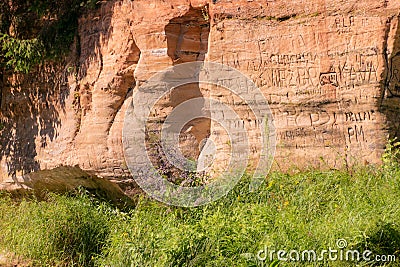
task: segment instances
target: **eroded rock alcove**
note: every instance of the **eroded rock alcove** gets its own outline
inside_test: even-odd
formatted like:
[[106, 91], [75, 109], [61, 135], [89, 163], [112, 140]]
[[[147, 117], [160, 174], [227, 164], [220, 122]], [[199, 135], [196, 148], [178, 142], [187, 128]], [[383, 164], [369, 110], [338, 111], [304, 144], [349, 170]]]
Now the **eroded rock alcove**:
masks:
[[[168, 55], [173, 61], [173, 65], [196, 61], [204, 61], [208, 50], [208, 42], [210, 30], [210, 23], [205, 14], [206, 10], [208, 10], [208, 6], [204, 6], [199, 8], [191, 8], [184, 16], [172, 19], [165, 28], [168, 48]], [[210, 119], [204, 118], [200, 118], [189, 122], [185, 126], [182, 130], [182, 139], [190, 139], [191, 134], [195, 140], [190, 140], [195, 142], [190, 146], [183, 144], [182, 148], [188, 156], [191, 154], [197, 159], [201, 150], [200, 143], [210, 135]], [[172, 107], [174, 108], [185, 101], [194, 98], [200, 98], [207, 97], [207, 93], [204, 88], [200, 88], [200, 84], [188, 84], [171, 91], [169, 100]], [[204, 106], [197, 108], [206, 108]], [[182, 140], [184, 144], [186, 142]]]
[[[207, 93], [207, 88], [201, 88], [200, 83], [183, 84], [173, 89], [165, 96], [158, 101], [153, 108], [155, 111], [148, 124], [147, 148], [153, 156], [153, 164], [162, 169], [167, 176], [171, 176], [173, 167], [164, 156], [163, 149], [158, 141], [161, 139], [161, 127], [167, 117], [173, 109], [191, 99], [199, 98], [203, 98], [202, 104], [196, 105], [192, 107], [192, 112], [205, 115], [201, 118], [196, 118], [187, 122], [180, 130], [180, 137], [179, 148], [185, 157], [195, 162], [199, 156], [203, 144], [210, 134], [210, 128], [211, 124], [209, 115], [205, 109]], [[172, 61], [173, 65], [205, 60], [208, 50], [208, 42], [210, 30], [210, 22], [205, 16], [204, 12], [208, 9], [208, 5], [198, 8], [190, 7], [188, 11], [181, 16], [171, 19], [165, 27], [165, 35], [167, 43], [167, 54]], [[182, 176], [182, 174], [177, 175], [175, 170], [175, 176]]]

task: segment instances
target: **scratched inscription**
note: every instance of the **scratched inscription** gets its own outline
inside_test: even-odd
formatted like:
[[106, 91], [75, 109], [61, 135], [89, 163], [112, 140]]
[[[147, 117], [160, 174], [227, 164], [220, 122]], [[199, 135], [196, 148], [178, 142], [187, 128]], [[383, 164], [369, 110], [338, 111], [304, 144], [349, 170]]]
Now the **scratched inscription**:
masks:
[[[334, 99], [342, 96], [341, 92], [346, 92], [362, 86], [379, 86], [382, 66], [382, 44], [378, 42], [365, 43], [364, 38], [374, 38], [379, 33], [370, 30], [370, 26], [379, 22], [374, 18], [369, 18], [350, 16], [335, 16], [327, 18], [326, 29], [321, 28], [317, 25], [311, 25], [305, 30], [297, 30], [296, 26], [285, 28], [283, 32], [271, 31], [271, 26], [264, 26], [267, 28], [259, 35], [252, 35], [251, 39], [241, 42], [235, 42], [236, 50], [220, 54], [220, 62], [249, 74], [257, 86], [269, 93], [271, 102], [275, 102], [272, 98], [279, 102], [288, 100], [301, 101], [305, 98], [314, 97], [322, 97]], [[392, 84], [400, 84], [400, 74], [393, 68], [392, 75]], [[392, 85], [392, 91], [400, 90], [400, 86]], [[361, 91], [367, 97], [371, 97], [366, 91]], [[235, 38], [236, 33], [232, 32], [231, 38]], [[362, 31], [362, 35], [356, 35], [357, 31]], [[290, 33], [285, 32], [292, 27]]]

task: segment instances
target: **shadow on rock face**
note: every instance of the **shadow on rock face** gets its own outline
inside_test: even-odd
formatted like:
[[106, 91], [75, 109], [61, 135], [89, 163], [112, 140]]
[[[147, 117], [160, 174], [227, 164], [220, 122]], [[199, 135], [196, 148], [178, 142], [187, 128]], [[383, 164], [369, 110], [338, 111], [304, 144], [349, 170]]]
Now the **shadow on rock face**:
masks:
[[[179, 136], [179, 149], [184, 157], [194, 163], [196, 162], [201, 152], [201, 142], [210, 136], [211, 122], [210, 115], [207, 109], [207, 101], [208, 89], [202, 85], [198, 82], [182, 84], [170, 90], [167, 95], [163, 97], [156, 103], [155, 107], [159, 114], [156, 121], [153, 117], [152, 121], [148, 123], [147, 128], [148, 129], [146, 138], [147, 146], [153, 165], [157, 167], [162, 175], [166, 176], [171, 181], [178, 184], [187, 179], [194, 174], [179, 170], [170, 164], [166, 158], [159, 143], [161, 130], [162, 125], [171, 114], [171, 110], [181, 107], [193, 99], [200, 99], [197, 105], [193, 106], [187, 111], [197, 115], [182, 125], [181, 129], [173, 129]], [[175, 66], [185, 63], [192, 62], [204, 62], [208, 49], [208, 42], [210, 31], [210, 22], [204, 12], [208, 8], [191, 8], [182, 16], [171, 19], [165, 27], [165, 31], [167, 42], [167, 53]], [[186, 75], [191, 73], [191, 69], [184, 69]], [[183, 69], [175, 68], [175, 73]], [[178, 121], [183, 121], [179, 118], [174, 118]]]
[[[398, 123], [400, 118], [400, 68], [400, 16], [388, 19], [387, 23], [384, 48], [385, 68], [384, 76], [381, 81], [382, 93], [382, 99], [379, 109], [386, 115], [388, 123], [387, 124], [390, 136], [389, 138], [400, 137], [400, 124]], [[395, 31], [395, 38], [393, 44], [388, 43], [388, 38], [392, 31]]]

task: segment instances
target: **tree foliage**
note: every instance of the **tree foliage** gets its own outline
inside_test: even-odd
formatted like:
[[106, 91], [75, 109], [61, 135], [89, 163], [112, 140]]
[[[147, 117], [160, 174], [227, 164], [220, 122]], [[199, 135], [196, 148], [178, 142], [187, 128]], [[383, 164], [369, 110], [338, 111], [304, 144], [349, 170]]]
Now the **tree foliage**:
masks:
[[96, 7], [97, 0], [0, 0], [0, 67], [3, 71], [7, 68], [17, 72], [27, 72], [35, 65], [46, 59], [56, 59], [67, 52], [77, 32], [78, 22], [79, 17], [85, 10]]

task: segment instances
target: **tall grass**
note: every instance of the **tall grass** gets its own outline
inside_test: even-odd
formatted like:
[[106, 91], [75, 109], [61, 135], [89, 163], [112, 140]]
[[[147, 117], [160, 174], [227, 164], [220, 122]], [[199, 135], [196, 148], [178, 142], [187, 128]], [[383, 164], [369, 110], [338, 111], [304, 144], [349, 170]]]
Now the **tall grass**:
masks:
[[[336, 241], [340, 238], [347, 240], [347, 247], [361, 250], [370, 249], [375, 253], [400, 257], [400, 168], [398, 164], [387, 164], [382, 168], [365, 167], [351, 172], [313, 170], [292, 175], [277, 173], [270, 173], [265, 184], [255, 192], [248, 192], [249, 178], [245, 177], [227, 196], [206, 206], [194, 208], [179, 208], [167, 206], [142, 196], [135, 209], [124, 212], [83, 195], [77, 197], [53, 196], [47, 201], [25, 200], [18, 204], [7, 196], [0, 199], [0, 247], [30, 259], [38, 266], [231, 266], [268, 266], [272, 261], [256, 259], [257, 252], [265, 248], [279, 250], [320, 250], [336, 247]], [[346, 266], [367, 265], [367, 262], [325, 261], [318, 262], [280, 262], [280, 266]], [[400, 266], [398, 262], [390, 263], [381, 266]]]
[[32, 264], [36, 266], [54, 266], [58, 265], [79, 266], [93, 266], [93, 260], [95, 256], [99, 254], [109, 235], [109, 230], [110, 212], [102, 204], [95, 206], [89, 198], [84, 196], [80, 196], [75, 198], [66, 196], [50, 195], [48, 201], [24, 200], [21, 202], [16, 202], [7, 196], [3, 196], [0, 201], [0, 246], [4, 249], [32, 260]]

